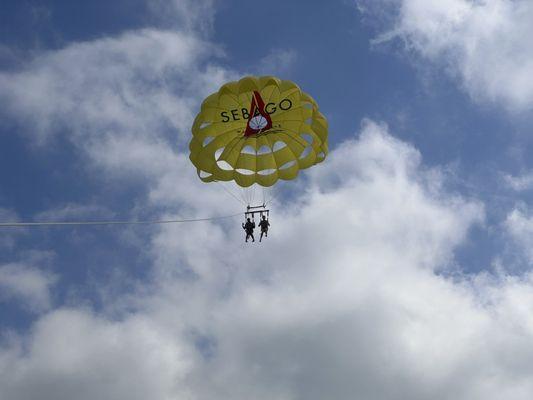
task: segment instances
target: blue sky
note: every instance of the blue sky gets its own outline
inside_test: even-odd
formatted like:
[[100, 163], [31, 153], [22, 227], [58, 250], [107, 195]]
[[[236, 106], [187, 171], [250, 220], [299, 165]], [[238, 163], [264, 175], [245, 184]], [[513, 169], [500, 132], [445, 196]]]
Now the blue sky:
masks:
[[170, 226], [1, 229], [0, 248], [0, 387], [6, 388], [0, 399], [92, 399], [243, 398], [479, 399], [529, 399], [533, 393], [530, 345], [533, 334], [533, 286], [530, 269], [533, 258], [533, 215], [528, 207], [533, 187], [531, 127], [533, 120], [533, 47], [530, 42], [533, 5], [530, 1], [487, 0], [240, 1], [140, 0], [98, 1], [4, 1], [0, 12], [0, 221], [180, 219], [230, 215], [243, 208], [216, 185], [202, 184], [188, 158], [190, 127], [203, 98], [227, 81], [249, 74], [270, 74], [295, 81], [316, 100], [329, 122], [330, 154], [324, 163], [302, 173], [294, 185], [279, 184], [280, 196], [272, 207], [272, 231], [267, 241], [258, 246], [244, 244], [239, 219]]

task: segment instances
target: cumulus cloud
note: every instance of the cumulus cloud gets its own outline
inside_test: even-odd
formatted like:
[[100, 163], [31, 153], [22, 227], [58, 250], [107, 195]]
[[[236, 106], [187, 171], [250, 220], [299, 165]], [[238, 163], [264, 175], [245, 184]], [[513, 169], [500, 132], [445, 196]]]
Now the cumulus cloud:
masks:
[[[110, 296], [97, 313], [84, 307], [56, 308], [39, 317], [29, 332], [0, 341], [0, 388], [8, 400], [39, 399], [216, 399], [408, 399], [530, 399], [533, 392], [530, 342], [533, 338], [533, 316], [530, 307], [533, 278], [479, 275], [465, 276], [457, 270], [453, 252], [463, 243], [473, 225], [483, 221], [483, 207], [477, 202], [445, 191], [446, 173], [425, 167], [420, 153], [411, 145], [394, 138], [385, 126], [367, 120], [359, 134], [333, 150], [325, 163], [303, 174], [295, 184], [295, 195], [273, 213], [270, 237], [260, 245], [243, 244], [242, 230], [235, 221], [159, 227], [148, 235], [147, 251], [151, 278], [133, 293]], [[214, 185], [200, 184], [188, 160], [186, 146], [189, 128], [200, 99], [234, 74], [208, 61], [213, 46], [188, 33], [144, 30], [113, 38], [73, 44], [62, 50], [41, 54], [21, 71], [0, 74], [0, 95], [5, 115], [25, 127], [27, 136], [47, 145], [58, 133], [66, 136], [94, 167], [104, 170], [109, 179], [128, 176], [147, 182], [146, 199], [140, 200], [143, 207], [166, 205], [173, 216], [177, 205], [190, 214], [222, 213], [234, 207], [221, 190], [215, 195]], [[17, 268], [9, 266], [6, 275], [9, 282]], [[78, 212], [67, 208], [55, 212]]]
[[58, 278], [54, 275], [46, 272], [26, 263], [11, 263], [0, 266], [0, 301], [6, 301], [15, 300], [25, 308], [31, 311], [37, 312], [44, 311], [50, 308], [51, 304], [51, 299], [50, 290]]
[[[86, 169], [96, 168], [106, 172], [101, 178], [116, 184], [126, 178], [138, 182], [143, 180], [152, 187], [148, 196], [156, 202], [175, 203], [176, 197], [184, 196], [202, 198], [195, 190], [201, 187], [194, 170], [189, 167], [188, 155], [177, 150], [186, 149], [194, 115], [198, 110], [201, 99], [217, 89], [222, 82], [233, 77], [234, 73], [218, 66], [209, 60], [219, 52], [216, 47], [191, 33], [147, 29], [85, 43], [74, 43], [58, 51], [45, 52], [26, 65], [22, 70], [0, 73], [0, 101], [6, 121], [15, 122], [33, 143], [44, 146], [59, 135], [71, 142], [84, 158]], [[193, 189], [187, 192], [175, 190], [179, 186]]]
[[99, 218], [111, 217], [111, 212], [105, 208], [97, 205], [86, 205], [71, 203], [69, 203], [62, 206], [47, 210], [36, 215], [35, 218], [36, 221], [66, 221], [70, 219], [83, 218], [95, 218], [95, 216]]
[[505, 226], [514, 243], [518, 244], [519, 249], [525, 254], [530, 266], [533, 262], [533, 218], [525, 207], [518, 206], [510, 212], [507, 217], [505, 222]]
[[207, 34], [211, 32], [215, 14], [215, 0], [145, 0], [148, 8], [154, 17], [158, 20], [159, 24], [197, 33]]
[[183, 375], [191, 363], [191, 356], [180, 345], [179, 339], [147, 318], [140, 316], [132, 317], [123, 322], [112, 323], [89, 312], [81, 310], [63, 309], [43, 317], [38, 323], [28, 349], [24, 352], [24, 342], [13, 343], [8, 351], [3, 351], [0, 356], [0, 369], [2, 373], [2, 398], [11, 400], [35, 398], [48, 399], [93, 399], [97, 397], [113, 400], [130, 399], [161, 399], [189, 397], [183, 384]]
[[517, 176], [506, 174], [503, 177], [505, 184], [512, 189], [519, 192], [524, 191], [530, 190], [533, 186], [533, 173], [525, 173], [527, 174], [517, 175]]
[[481, 1], [463, 0], [430, 1], [420, 0], [385, 0], [372, 4], [364, 0], [357, 0], [364, 12], [375, 12], [379, 15], [388, 14], [388, 18], [383, 19], [389, 25], [389, 29], [377, 39], [377, 43], [395, 38], [401, 39], [409, 50], [425, 59], [444, 65], [446, 69], [459, 79], [464, 88], [475, 100], [497, 102], [514, 111], [532, 110], [533, 106], [533, 44], [529, 39], [533, 34], [533, 5], [530, 1], [485, 0]]
[[[377, 399], [529, 399], [533, 391], [530, 341], [533, 337], [533, 316], [530, 307], [533, 279], [528, 275], [517, 277], [480, 275], [452, 276], [440, 273], [454, 262], [453, 252], [464, 240], [471, 226], [483, 220], [481, 205], [444, 191], [445, 173], [425, 168], [417, 149], [392, 137], [385, 126], [367, 121], [359, 137], [346, 142], [333, 151], [325, 164], [312, 170], [300, 194], [273, 215], [271, 236], [261, 246], [242, 243], [242, 232], [217, 223], [190, 225], [184, 235], [183, 226], [167, 226], [155, 233], [150, 244], [154, 263], [153, 279], [146, 289], [129, 300], [129, 307], [120, 315], [104, 313], [97, 316], [83, 309], [58, 309], [41, 318], [29, 336], [4, 346], [0, 358], [6, 367], [0, 382], [12, 399], [22, 399], [38, 392], [41, 399], [71, 398], [74, 393], [117, 399], [127, 398], [270, 399], [372, 398]], [[74, 348], [61, 346], [65, 339], [78, 343]]]
[[[127, 33], [119, 37], [102, 39], [91, 42], [72, 44], [62, 50], [48, 52], [36, 58], [22, 70], [14, 72], [5, 72], [0, 75], [1, 101], [7, 115], [25, 121], [30, 134], [44, 140], [51, 135], [61, 132], [86, 145], [95, 139], [118, 133], [132, 137], [148, 136], [152, 138], [163, 130], [174, 129], [182, 134], [189, 129], [192, 122], [191, 108], [209, 89], [223, 77], [223, 71], [205, 65], [202, 71], [196, 71], [200, 63], [215, 50], [209, 44], [189, 35], [177, 32], [153, 30], [143, 30]], [[193, 80], [187, 78], [199, 72], [198, 78]]]
[[268, 75], [277, 74], [275, 75], [286, 74], [293, 67], [298, 57], [298, 53], [293, 49], [276, 48], [271, 50], [269, 53], [260, 60], [255, 68], [257, 70], [256, 75]]

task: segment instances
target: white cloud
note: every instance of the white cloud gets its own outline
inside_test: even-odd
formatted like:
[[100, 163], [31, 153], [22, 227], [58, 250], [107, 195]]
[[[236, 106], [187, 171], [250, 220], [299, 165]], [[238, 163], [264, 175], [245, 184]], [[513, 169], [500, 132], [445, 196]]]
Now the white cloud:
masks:
[[189, 396], [183, 389], [183, 374], [187, 369], [191, 356], [180, 345], [178, 338], [143, 316], [129, 318], [122, 323], [109, 321], [82, 310], [62, 309], [43, 317], [35, 327], [35, 331], [26, 353], [20, 345], [14, 344], [9, 352], [3, 352], [0, 358], [0, 369], [2, 373], [2, 398], [11, 400], [32, 398], [49, 399], [86, 399], [103, 398], [111, 400], [128, 399], [156, 399], [185, 398]]
[[287, 73], [294, 65], [298, 57], [298, 53], [293, 49], [274, 48], [267, 55], [260, 60], [255, 68], [257, 75], [282, 75]]
[[[186, 149], [193, 119], [203, 98], [217, 89], [222, 82], [235, 75], [209, 61], [212, 56], [220, 53], [217, 48], [189, 33], [152, 30], [142, 30], [127, 33], [117, 37], [72, 44], [62, 50], [47, 52], [37, 57], [21, 71], [0, 73], [0, 102], [6, 119], [16, 121], [28, 137], [41, 145], [46, 145], [57, 135], [62, 135], [74, 144], [86, 158], [80, 160], [89, 171], [102, 172], [100, 179], [107, 181], [110, 189], [125, 180], [143, 181], [151, 187], [149, 196], [155, 203], [176, 204], [176, 197], [202, 198], [198, 191], [203, 186], [197, 178], [186, 153], [178, 153], [178, 149]], [[190, 187], [190, 191], [177, 191], [176, 187]], [[207, 197], [206, 202], [211, 206], [214, 200]]]
[[[483, 220], [482, 205], [444, 191], [445, 173], [424, 168], [417, 149], [392, 137], [385, 126], [366, 121], [359, 138], [350, 139], [331, 152], [325, 163], [302, 175], [295, 185], [301, 192], [273, 210], [270, 236], [262, 245], [245, 243], [238, 221], [167, 226], [155, 231], [146, 249], [152, 263], [151, 280], [134, 293], [108, 298], [98, 316], [84, 308], [55, 309], [42, 316], [25, 335], [11, 337], [0, 345], [0, 386], [7, 399], [162, 399], [177, 398], [208, 399], [354, 399], [530, 399], [533, 393], [530, 343], [533, 338], [533, 314], [531, 310], [532, 277], [447, 276], [448, 267], [455, 264], [453, 251], [463, 243], [471, 226]], [[70, 46], [38, 57], [24, 71], [0, 76], [1, 99], [10, 118], [24, 122], [29, 136], [47, 144], [60, 129], [94, 165], [106, 172], [110, 179], [141, 176], [147, 183], [147, 199], [138, 199], [141, 207], [160, 205], [187, 210], [188, 215], [223, 214], [235, 206], [213, 185], [200, 184], [188, 160], [186, 146], [192, 116], [202, 97], [233, 73], [206, 61], [214, 48], [189, 34], [147, 30]], [[175, 143], [175, 131], [180, 132], [178, 148]]]
[[[244, 244], [240, 227], [207, 223], [184, 226], [164, 226], [150, 242], [155, 267], [153, 284], [131, 297], [122, 315], [109, 303], [114, 319], [104, 313], [96, 317], [83, 310], [56, 310], [40, 320], [25, 340], [23, 353], [14, 341], [0, 352], [4, 368], [0, 384], [13, 400], [30, 397], [38, 392], [41, 399], [94, 398], [121, 398], [268, 399], [370, 398], [375, 399], [529, 399], [533, 393], [530, 343], [533, 338], [533, 313], [530, 308], [533, 279], [528, 275], [517, 277], [479, 275], [450, 278], [438, 273], [452, 263], [454, 249], [462, 243], [470, 227], [483, 218], [481, 205], [444, 192], [445, 173], [424, 168], [417, 149], [390, 136], [385, 126], [367, 122], [359, 138], [347, 141], [332, 152], [326, 163], [313, 169], [301, 194], [273, 212], [271, 236], [260, 245]], [[63, 347], [65, 340], [77, 345]]]
[[[153, 141], [162, 130], [175, 129], [183, 134], [189, 130], [193, 116], [191, 110], [198, 100], [211, 89], [211, 85], [223, 76], [216, 68], [206, 65], [198, 72], [200, 62], [217, 50], [193, 36], [177, 32], [150, 30], [143, 30], [125, 34], [119, 37], [102, 39], [91, 42], [72, 44], [62, 50], [48, 52], [36, 58], [22, 71], [0, 74], [1, 100], [8, 115], [25, 121], [30, 135], [39, 135], [42, 140], [52, 135], [62, 131], [76, 143], [86, 144], [118, 133], [132, 137], [147, 136]], [[195, 74], [199, 74], [195, 80], [188, 79]]]
[[110, 211], [103, 207], [96, 205], [86, 205], [71, 203], [67, 203], [67, 204], [47, 210], [36, 215], [35, 217], [35, 221], [64, 221], [80, 219], [87, 220], [87, 218], [91, 218], [94, 220], [105, 218], [109, 218], [111, 215]]
[[31, 265], [24, 263], [11, 263], [0, 266], [0, 301], [15, 300], [31, 311], [38, 312], [47, 310], [51, 305], [50, 289], [57, 279], [55, 275], [43, 271]]
[[533, 186], [533, 173], [526, 173], [526, 174], [515, 176], [507, 174], [503, 176], [504, 182], [511, 188], [516, 191], [525, 191], [531, 189]]
[[507, 231], [513, 240], [525, 255], [530, 264], [533, 264], [533, 216], [530, 216], [527, 210], [522, 207], [517, 207], [508, 214], [505, 224]]
[[211, 32], [216, 10], [215, 7], [215, 0], [146, 0], [148, 8], [160, 24], [197, 33], [200, 32], [204, 34]]
[[[393, 38], [401, 38], [408, 49], [426, 59], [439, 63], [443, 63], [450, 72], [459, 78], [463, 86], [474, 99], [502, 103], [506, 108], [516, 111], [532, 110], [533, 105], [533, 43], [529, 38], [533, 36], [533, 5], [530, 1], [484, 0], [480, 1], [464, 0], [429, 1], [423, 0], [382, 0], [378, 5], [386, 9], [388, 13], [394, 13], [393, 24], [389, 31], [382, 35], [377, 41], [389, 40]], [[363, 6], [368, 4], [367, 0], [357, 1]], [[379, 7], [374, 4], [369, 10], [374, 10]]]

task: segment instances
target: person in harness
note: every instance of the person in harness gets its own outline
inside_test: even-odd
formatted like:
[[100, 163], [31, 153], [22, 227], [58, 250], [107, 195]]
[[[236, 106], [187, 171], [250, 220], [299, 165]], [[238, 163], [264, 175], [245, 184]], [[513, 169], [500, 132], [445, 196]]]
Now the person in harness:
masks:
[[267, 220], [265, 216], [262, 216], [262, 220], [258, 224], [261, 229], [260, 241], [261, 243], [263, 235], [265, 235], [265, 237], [268, 237], [268, 229], [270, 225], [269, 221]]
[[249, 217], [246, 222], [247, 223], [243, 223], [242, 226], [246, 233], [246, 237], [245, 242], [248, 242], [249, 237], [253, 238], [252, 239], [252, 242], [255, 242], [253, 231], [256, 225], [255, 226], [255, 222], [252, 222]]

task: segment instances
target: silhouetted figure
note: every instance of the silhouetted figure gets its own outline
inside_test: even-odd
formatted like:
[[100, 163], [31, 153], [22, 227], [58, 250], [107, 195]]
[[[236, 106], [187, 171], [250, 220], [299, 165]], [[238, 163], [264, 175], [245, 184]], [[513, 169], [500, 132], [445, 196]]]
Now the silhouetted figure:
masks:
[[247, 218], [247, 222], [242, 224], [242, 226], [246, 233], [246, 237], [245, 242], [248, 242], [248, 238], [251, 237], [253, 242], [255, 242], [253, 231], [255, 227], [256, 226], [254, 222], [251, 222], [250, 218]]
[[270, 225], [270, 224], [268, 220], [267, 221], [265, 216], [262, 216], [262, 220], [258, 224], [261, 229], [260, 241], [261, 243], [263, 235], [265, 235], [265, 237], [268, 237], [268, 229]]

